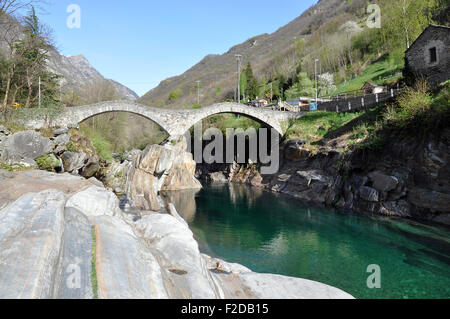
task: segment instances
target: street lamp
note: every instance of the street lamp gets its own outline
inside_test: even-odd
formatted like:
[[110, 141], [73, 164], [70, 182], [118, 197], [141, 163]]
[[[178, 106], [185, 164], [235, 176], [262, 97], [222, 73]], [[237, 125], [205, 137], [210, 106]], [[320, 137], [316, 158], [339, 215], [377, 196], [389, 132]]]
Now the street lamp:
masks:
[[199, 80], [197, 80], [196, 83], [197, 83], [198, 95], [198, 103], [196, 104], [200, 105], [200, 85], [201, 81]]
[[318, 83], [317, 68], [317, 64], [319, 61], [319, 59], [315, 59], [315, 86], [316, 94], [315, 101], [317, 106], [318, 100]]
[[235, 56], [237, 60], [237, 71], [238, 75], [237, 92], [238, 92], [237, 96], [238, 104], [240, 104], [240, 73], [241, 61], [242, 55], [238, 54], [235, 55]]

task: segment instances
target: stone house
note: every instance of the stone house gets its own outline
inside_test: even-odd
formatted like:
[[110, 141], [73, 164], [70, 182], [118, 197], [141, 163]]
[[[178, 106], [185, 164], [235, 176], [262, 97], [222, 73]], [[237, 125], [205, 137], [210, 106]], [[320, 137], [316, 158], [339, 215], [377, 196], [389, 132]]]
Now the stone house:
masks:
[[409, 83], [413, 82], [413, 79], [419, 77], [424, 77], [433, 88], [443, 82], [447, 81], [450, 77], [450, 27], [435, 25], [429, 25], [405, 53], [405, 77]]

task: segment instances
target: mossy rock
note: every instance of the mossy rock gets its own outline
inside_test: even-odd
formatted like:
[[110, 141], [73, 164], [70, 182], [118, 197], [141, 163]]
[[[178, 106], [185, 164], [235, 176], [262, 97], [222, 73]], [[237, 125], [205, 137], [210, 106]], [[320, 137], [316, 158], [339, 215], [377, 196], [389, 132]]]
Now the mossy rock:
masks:
[[53, 154], [45, 154], [35, 160], [38, 165], [39, 169], [51, 172], [56, 172], [61, 170], [61, 163], [59, 159]]

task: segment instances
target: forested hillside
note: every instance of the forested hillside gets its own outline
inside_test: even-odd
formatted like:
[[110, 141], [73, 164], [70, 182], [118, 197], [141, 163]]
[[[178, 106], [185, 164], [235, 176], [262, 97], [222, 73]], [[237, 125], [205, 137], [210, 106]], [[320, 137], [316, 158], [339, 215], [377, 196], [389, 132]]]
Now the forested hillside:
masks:
[[404, 52], [430, 23], [448, 24], [448, 0], [384, 0], [372, 1], [380, 6], [380, 28], [377, 28], [373, 9], [368, 8], [368, 2], [361, 0], [322, 0], [305, 12], [301, 16], [272, 34], [260, 35], [232, 48], [224, 55], [210, 55], [182, 75], [168, 79], [142, 97], [139, 101], [148, 105], [167, 108], [190, 108], [197, 103], [197, 81], [201, 81], [201, 105], [206, 106], [219, 101], [236, 98], [236, 65], [235, 54], [242, 54], [241, 98], [245, 99], [264, 96], [284, 99], [302, 95], [311, 95], [314, 82], [315, 64], [316, 58], [319, 77], [320, 95], [326, 95], [359, 89], [365, 81], [370, 80], [383, 84], [397, 81], [404, 64]]

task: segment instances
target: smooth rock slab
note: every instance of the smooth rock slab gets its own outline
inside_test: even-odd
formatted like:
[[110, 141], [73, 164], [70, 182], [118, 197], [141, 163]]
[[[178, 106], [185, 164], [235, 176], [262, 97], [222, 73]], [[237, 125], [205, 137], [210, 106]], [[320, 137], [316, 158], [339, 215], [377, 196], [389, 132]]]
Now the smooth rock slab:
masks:
[[38, 194], [27, 194], [0, 211], [0, 299], [41, 299], [52, 298], [53, 291], [61, 247], [61, 241], [64, 229], [64, 204], [65, 200], [63, 192], [49, 190]]
[[95, 186], [92, 186], [82, 191], [77, 193], [71, 197], [67, 202], [66, 207], [71, 208], [77, 209], [88, 217], [100, 216], [104, 215], [113, 216], [120, 210], [119, 205], [119, 200], [115, 194], [109, 191], [104, 188]]
[[303, 279], [294, 278], [275, 275], [251, 273], [242, 273], [238, 275], [242, 282], [256, 299], [354, 299], [352, 296], [336, 288], [316, 282]]
[[222, 296], [219, 288], [215, 286], [205, 261], [200, 253], [198, 245], [186, 223], [170, 215], [162, 214], [156, 214], [143, 217], [137, 224], [136, 228], [139, 234], [146, 239], [150, 246], [161, 254], [160, 265], [169, 271], [170, 280], [174, 289], [169, 290], [173, 294], [179, 294], [171, 297], [176, 298], [199, 299], [214, 299]]
[[60, 299], [92, 299], [93, 295], [91, 279], [92, 245], [92, 235], [91, 224], [87, 217], [76, 209], [70, 208], [65, 210], [65, 227], [63, 239], [62, 254], [61, 262], [59, 266], [59, 276], [55, 290], [55, 298]]
[[168, 297], [163, 281], [160, 266], [143, 241], [135, 236], [130, 226], [120, 219], [115, 217], [102, 216], [94, 218], [96, 238], [96, 266], [98, 285], [99, 298], [104, 299], [167, 299]]

